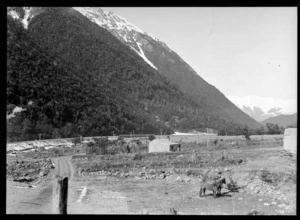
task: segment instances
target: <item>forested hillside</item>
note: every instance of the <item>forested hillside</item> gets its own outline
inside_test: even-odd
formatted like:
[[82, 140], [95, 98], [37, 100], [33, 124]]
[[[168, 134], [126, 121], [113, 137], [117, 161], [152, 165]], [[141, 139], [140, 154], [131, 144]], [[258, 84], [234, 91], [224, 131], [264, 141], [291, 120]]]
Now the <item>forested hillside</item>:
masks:
[[135, 131], [135, 133], [160, 133], [161, 129], [168, 134], [175, 130], [184, 130], [208, 127], [227, 130], [233, 133], [237, 128], [236, 124], [219, 118], [202, 110], [201, 106], [188, 99], [179, 88], [168, 81], [165, 77], [145, 63], [141, 58], [107, 31], [93, 23], [76, 11], [70, 8], [46, 8], [44, 12], [34, 17], [30, 23], [28, 29], [24, 29], [21, 23], [9, 16], [7, 22], [7, 107], [9, 114], [16, 105], [25, 109], [8, 121], [8, 140], [12, 141], [37, 139], [37, 134], [43, 134], [43, 138], [106, 135], [128, 133]]
[[140, 34], [142, 38], [147, 40], [149, 45], [151, 45], [151, 50], [145, 49], [145, 53], [162, 74], [163, 74], [172, 82], [178, 85], [181, 90], [194, 101], [201, 106], [205, 112], [209, 112], [214, 115], [228, 120], [232, 120], [240, 124], [247, 125], [252, 128], [256, 128], [260, 127], [260, 124], [243, 112], [231, 102], [215, 87], [207, 82], [199, 75], [183, 60], [173, 51], [172, 51], [165, 45], [161, 42], [158, 42], [142, 34]]
[[197, 73], [174, 51], [170, 48], [165, 43], [154, 37], [132, 24], [124, 18], [110, 12], [105, 11], [97, 7], [75, 7], [74, 9], [99, 26], [104, 28], [114, 35], [117, 39], [130, 48], [145, 60], [144, 61], [169, 79], [173, 83], [177, 85], [185, 95], [201, 106], [205, 113], [211, 114], [227, 120], [231, 120], [237, 123], [248, 126], [251, 128], [259, 128], [261, 125], [242, 111], [229, 100], [216, 88], [207, 82], [201, 77], [201, 73]]
[[291, 126], [297, 126], [297, 113], [290, 115], [280, 115], [273, 117], [267, 119], [261, 122], [264, 125], [269, 124], [267, 123], [278, 124], [280, 126], [286, 127]]

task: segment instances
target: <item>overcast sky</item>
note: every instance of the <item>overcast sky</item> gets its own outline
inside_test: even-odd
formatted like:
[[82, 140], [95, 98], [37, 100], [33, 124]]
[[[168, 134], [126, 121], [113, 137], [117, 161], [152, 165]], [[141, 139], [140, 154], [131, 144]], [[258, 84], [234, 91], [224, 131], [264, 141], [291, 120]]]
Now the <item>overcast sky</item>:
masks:
[[271, 97], [284, 100], [297, 99], [297, 7], [193, 7], [114, 7], [108, 8], [103, 6], [104, 10], [113, 12], [124, 17], [130, 22], [164, 42], [181, 57], [205, 80], [216, 87], [227, 96], [237, 96], [241, 97], [250, 95], [264, 97]]

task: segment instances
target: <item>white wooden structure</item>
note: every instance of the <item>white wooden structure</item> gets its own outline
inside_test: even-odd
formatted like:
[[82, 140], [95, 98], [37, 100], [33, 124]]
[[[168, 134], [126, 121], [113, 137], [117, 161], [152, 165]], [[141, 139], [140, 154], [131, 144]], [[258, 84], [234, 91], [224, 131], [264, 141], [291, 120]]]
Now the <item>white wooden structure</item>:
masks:
[[297, 128], [289, 128], [285, 129], [283, 141], [283, 148], [288, 151], [292, 153], [297, 154]]
[[167, 152], [180, 150], [181, 145], [178, 143], [172, 142], [168, 139], [155, 139], [149, 142], [149, 153], [152, 152]]

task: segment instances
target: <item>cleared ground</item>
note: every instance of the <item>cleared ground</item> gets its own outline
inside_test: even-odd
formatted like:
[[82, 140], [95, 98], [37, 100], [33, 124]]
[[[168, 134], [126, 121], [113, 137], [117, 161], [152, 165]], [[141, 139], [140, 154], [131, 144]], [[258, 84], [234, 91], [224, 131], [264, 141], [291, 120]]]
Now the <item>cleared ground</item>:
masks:
[[[208, 143], [202, 138], [189, 140], [187, 136], [182, 139], [182, 152], [159, 154], [147, 154], [145, 145], [136, 146], [132, 147], [132, 153], [127, 154], [123, 153], [112, 155], [89, 155], [76, 153], [72, 156], [54, 158], [56, 168], [35, 188], [16, 188], [27, 184], [16, 183], [7, 177], [7, 213], [46, 213], [51, 214], [53, 210], [53, 190], [55, 183], [55, 172], [69, 177], [68, 213], [75, 214], [170, 214], [170, 208], [174, 208], [179, 214], [247, 215], [253, 210], [266, 215], [296, 215], [296, 156], [285, 152], [282, 148], [282, 136], [253, 137], [251, 142], [246, 142], [241, 136], [212, 138]], [[240, 187], [239, 192], [232, 192], [225, 186], [220, 197], [214, 198], [209, 190], [204, 197], [199, 197], [199, 192], [201, 181], [207, 172], [217, 169], [224, 175], [229, 176]], [[222, 161], [221, 156], [225, 150], [227, 158]]]

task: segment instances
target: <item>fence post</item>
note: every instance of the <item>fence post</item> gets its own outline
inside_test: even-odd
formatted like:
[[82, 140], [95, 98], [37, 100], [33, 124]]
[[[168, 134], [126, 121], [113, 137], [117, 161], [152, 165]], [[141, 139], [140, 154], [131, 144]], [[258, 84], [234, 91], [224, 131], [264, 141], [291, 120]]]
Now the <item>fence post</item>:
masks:
[[61, 177], [58, 179], [59, 195], [59, 214], [67, 214], [67, 206], [68, 188], [68, 177]]

